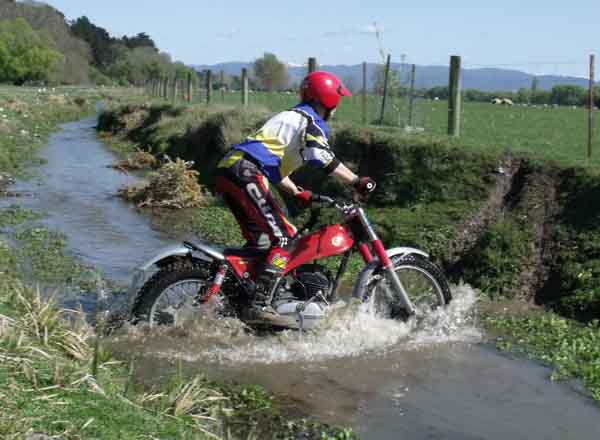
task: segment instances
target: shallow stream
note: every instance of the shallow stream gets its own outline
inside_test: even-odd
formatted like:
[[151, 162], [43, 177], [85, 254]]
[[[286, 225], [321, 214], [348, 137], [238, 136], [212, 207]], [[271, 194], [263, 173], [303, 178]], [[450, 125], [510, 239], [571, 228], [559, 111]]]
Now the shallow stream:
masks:
[[[207, 373], [210, 377], [260, 384], [290, 401], [298, 414], [314, 416], [328, 422], [351, 425], [366, 439], [571, 439], [600, 438], [600, 409], [575, 384], [550, 382], [550, 370], [533, 362], [503, 354], [488, 344], [474, 317], [474, 293], [467, 285], [453, 288], [455, 300], [446, 312], [432, 315], [418, 324], [409, 325], [377, 319], [357, 309], [342, 309], [315, 333], [285, 332], [270, 336], [256, 336], [246, 333], [236, 321], [204, 324], [195, 323], [181, 331], [146, 332], [131, 328], [110, 341], [117, 352], [141, 354], [137, 369], [141, 380], [151, 382], [173, 373], [176, 364], [182, 363], [187, 372]], [[62, 126], [62, 131], [54, 134], [40, 154], [47, 163], [34, 170], [39, 177], [15, 183], [11, 191], [30, 195], [1, 201], [2, 205], [14, 203], [46, 213], [42, 223], [67, 235], [69, 250], [84, 262], [101, 270], [105, 276], [118, 284], [125, 285], [135, 267], [162, 247], [179, 239], [166, 227], [154, 228], [152, 216], [140, 212], [114, 195], [121, 186], [137, 179], [108, 167], [116, 159], [96, 135], [92, 118]]]

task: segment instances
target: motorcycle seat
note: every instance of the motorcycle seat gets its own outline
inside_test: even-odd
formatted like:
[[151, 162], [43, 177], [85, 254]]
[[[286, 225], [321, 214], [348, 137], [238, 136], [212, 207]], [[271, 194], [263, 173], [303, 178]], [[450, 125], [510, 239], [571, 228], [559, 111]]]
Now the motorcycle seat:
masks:
[[241, 248], [228, 248], [224, 249], [223, 254], [226, 256], [234, 256], [243, 258], [264, 257], [268, 252], [270, 248], [258, 247], [243, 247]]

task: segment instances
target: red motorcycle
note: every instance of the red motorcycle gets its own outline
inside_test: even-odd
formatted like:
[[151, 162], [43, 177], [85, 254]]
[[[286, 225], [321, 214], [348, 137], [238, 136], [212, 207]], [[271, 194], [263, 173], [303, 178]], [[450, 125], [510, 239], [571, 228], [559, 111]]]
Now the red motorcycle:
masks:
[[[314, 197], [318, 203], [332, 205], [343, 215], [342, 223], [322, 227], [297, 239], [284, 275], [270, 291], [270, 304], [287, 324], [288, 328], [311, 329], [326, 316], [329, 306], [335, 302], [341, 281], [353, 252], [358, 252], [365, 264], [354, 285], [352, 296], [369, 305], [371, 310], [384, 318], [405, 319], [447, 304], [451, 299], [450, 289], [442, 271], [430, 261], [426, 253], [415, 248], [399, 247], [386, 250], [359, 204], [342, 202], [320, 195]], [[188, 242], [165, 249], [138, 269], [132, 287], [131, 317], [133, 322], [147, 322], [150, 326], [177, 325], [190, 316], [190, 311], [199, 311], [209, 303], [219, 316], [242, 317], [253, 288], [257, 270], [265, 258], [267, 249], [255, 248], [224, 248], [202, 241]], [[315, 261], [341, 255], [339, 267], [334, 277], [327, 267]], [[304, 229], [311, 230], [317, 224], [320, 209], [316, 209]]]

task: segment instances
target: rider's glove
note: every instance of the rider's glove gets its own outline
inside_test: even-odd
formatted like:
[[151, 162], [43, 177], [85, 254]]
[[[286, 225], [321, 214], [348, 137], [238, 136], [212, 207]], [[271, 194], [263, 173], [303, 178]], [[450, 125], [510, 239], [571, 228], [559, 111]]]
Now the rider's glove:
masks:
[[303, 191], [296, 193], [295, 197], [305, 205], [310, 207], [312, 200], [313, 202], [313, 194], [312, 192], [307, 190], [303, 190]]
[[376, 187], [376, 182], [369, 177], [357, 177], [352, 185], [355, 190], [359, 195], [364, 196], [374, 191]]

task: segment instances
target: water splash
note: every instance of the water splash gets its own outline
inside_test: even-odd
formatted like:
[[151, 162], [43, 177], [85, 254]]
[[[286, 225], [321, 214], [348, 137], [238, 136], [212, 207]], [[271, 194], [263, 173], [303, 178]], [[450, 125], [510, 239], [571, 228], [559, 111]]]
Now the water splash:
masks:
[[178, 358], [190, 362], [201, 361], [222, 364], [271, 364], [297, 362], [313, 362], [336, 358], [355, 357], [374, 352], [383, 353], [389, 350], [410, 350], [427, 345], [464, 341], [473, 343], [481, 339], [481, 333], [473, 324], [472, 313], [477, 294], [469, 286], [461, 285], [453, 288], [453, 300], [449, 307], [432, 312], [417, 320], [412, 320], [407, 323], [380, 318], [370, 313], [363, 305], [355, 304], [337, 308], [318, 329], [306, 334], [291, 330], [265, 336], [258, 336], [247, 331], [240, 321], [229, 319], [192, 321], [179, 328], [151, 329], [130, 328], [126, 337], [142, 338], [147, 342], [152, 342], [151, 355], [161, 358]]

